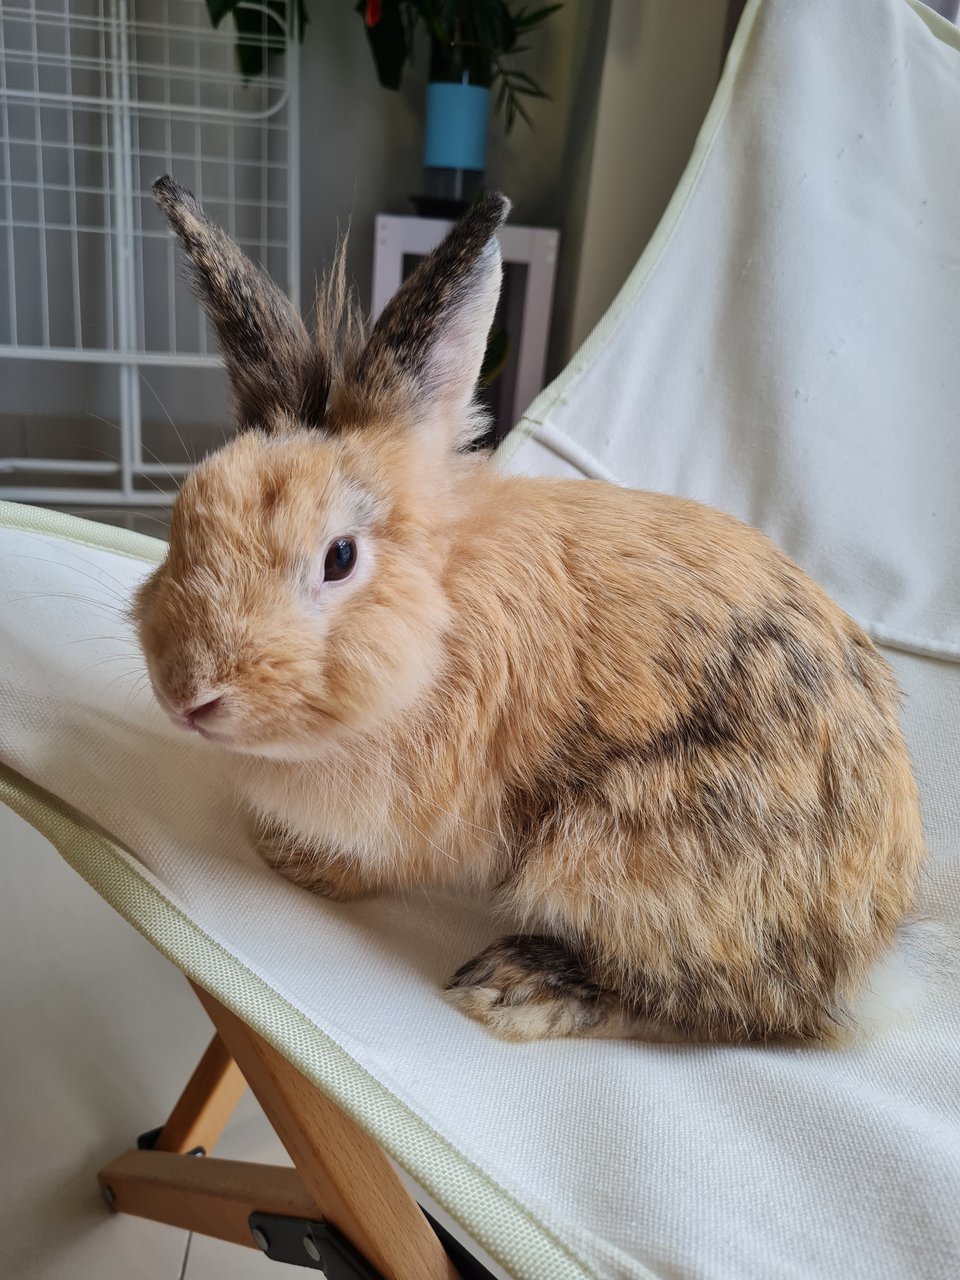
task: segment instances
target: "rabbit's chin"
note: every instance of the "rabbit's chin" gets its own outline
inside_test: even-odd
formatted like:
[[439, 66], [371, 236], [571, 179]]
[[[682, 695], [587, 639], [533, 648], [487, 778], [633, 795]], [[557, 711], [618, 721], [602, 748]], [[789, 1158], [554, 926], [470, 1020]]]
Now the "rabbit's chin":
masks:
[[332, 743], [323, 740], [311, 743], [272, 742], [247, 744], [237, 743], [229, 743], [215, 744], [219, 749], [254, 760], [259, 759], [290, 763], [300, 763], [321, 758], [336, 749]]
[[336, 724], [328, 731], [295, 739], [283, 738], [256, 740], [209, 735], [206, 740], [210, 749], [254, 760], [259, 759], [279, 762], [302, 763], [321, 760], [349, 749], [349, 745], [360, 736], [360, 730], [344, 724]]

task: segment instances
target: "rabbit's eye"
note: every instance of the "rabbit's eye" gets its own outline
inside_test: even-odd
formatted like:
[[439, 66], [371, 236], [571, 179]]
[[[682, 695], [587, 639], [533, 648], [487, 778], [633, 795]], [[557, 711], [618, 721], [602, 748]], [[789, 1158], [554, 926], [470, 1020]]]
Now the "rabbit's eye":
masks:
[[340, 581], [349, 577], [355, 568], [357, 557], [356, 541], [352, 538], [340, 538], [331, 543], [326, 553], [324, 564], [324, 581]]

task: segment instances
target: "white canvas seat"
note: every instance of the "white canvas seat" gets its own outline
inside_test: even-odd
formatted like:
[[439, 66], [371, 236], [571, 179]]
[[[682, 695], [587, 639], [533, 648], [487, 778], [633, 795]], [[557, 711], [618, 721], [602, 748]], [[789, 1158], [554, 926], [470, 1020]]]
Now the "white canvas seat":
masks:
[[[230, 759], [180, 736], [154, 704], [123, 608], [163, 546], [149, 539], [7, 504], [0, 507], [0, 798], [44, 831], [78, 872], [179, 967], [257, 1030], [361, 1124], [508, 1274], [522, 1280], [636, 1280], [641, 1277], [938, 1278], [960, 1273], [960, 965], [926, 965], [911, 1003], [859, 1043], [839, 1048], [668, 1046], [626, 1042], [555, 1041], [505, 1045], [443, 1003], [439, 986], [458, 965], [504, 930], [485, 902], [438, 894], [337, 905], [311, 896], [271, 873], [258, 859], [232, 795]], [[753, 0], [695, 152], [664, 221], [606, 318], [560, 379], [539, 398], [502, 450], [501, 465], [530, 472], [598, 476], [708, 501], [766, 529], [882, 643], [906, 692], [904, 723], [920, 780], [931, 855], [920, 904], [947, 943], [960, 947], [960, 162], [960, 42], [957, 31], [907, 0]]]

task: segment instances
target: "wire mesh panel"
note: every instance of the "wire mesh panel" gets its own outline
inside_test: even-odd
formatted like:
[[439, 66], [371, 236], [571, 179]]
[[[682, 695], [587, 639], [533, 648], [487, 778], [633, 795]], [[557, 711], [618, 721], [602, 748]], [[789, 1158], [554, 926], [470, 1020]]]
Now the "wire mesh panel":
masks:
[[[152, 201], [151, 184], [164, 171], [195, 191], [205, 207], [296, 300], [298, 284], [297, 52], [279, 6], [249, 2], [214, 30], [202, 0], [5, 0], [0, 9], [0, 355], [6, 417], [44, 416], [56, 389], [30, 378], [25, 362], [43, 360], [116, 365], [119, 381], [119, 452], [114, 470], [71, 467], [71, 459], [12, 457], [10, 431], [0, 472], [58, 471], [72, 483], [80, 472], [113, 477], [114, 501], [131, 501], [136, 476], [150, 472], [142, 447], [141, 370], [156, 365], [211, 369], [219, 365], [198, 306], [180, 280], [176, 250]], [[4, 487], [7, 496], [57, 499], [54, 490]], [[238, 65], [238, 36], [243, 67], [262, 61], [262, 73], [245, 76]]]

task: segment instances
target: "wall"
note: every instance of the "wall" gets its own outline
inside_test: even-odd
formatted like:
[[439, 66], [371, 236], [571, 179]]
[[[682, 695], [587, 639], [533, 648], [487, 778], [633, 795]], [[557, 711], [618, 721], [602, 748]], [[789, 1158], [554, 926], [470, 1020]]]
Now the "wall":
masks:
[[578, 195], [584, 206], [576, 215], [582, 225], [575, 275], [568, 283], [558, 340], [560, 350], [569, 355], [583, 341], [612, 300], [652, 234], [681, 175], [714, 92], [722, 64], [726, 6], [714, 0], [612, 0], [588, 169]]
[[[520, 121], [508, 138], [496, 116], [491, 126], [487, 181], [511, 195], [514, 221], [560, 227], [562, 238], [549, 373], [560, 369], [606, 308], [656, 226], [686, 162], [720, 75], [727, 7], [721, 0], [570, 0], [530, 40], [531, 50], [517, 62], [545, 86], [551, 101], [530, 101], [533, 130]], [[303, 297], [311, 297], [315, 268], [331, 257], [338, 227], [351, 223], [351, 266], [364, 304], [369, 302], [374, 218], [377, 212], [410, 212], [409, 196], [420, 189], [421, 124], [428, 58], [423, 47], [399, 94], [379, 88], [360, 17], [347, 5], [315, 6], [303, 52], [302, 134], [303, 248]]]
[[[303, 298], [313, 295], [315, 269], [331, 258], [339, 227], [351, 226], [350, 264], [364, 305], [369, 305], [375, 214], [414, 212], [408, 198], [421, 190], [422, 119], [429, 51], [423, 41], [398, 93], [380, 88], [362, 22], [350, 4], [318, 4], [315, 0], [303, 50], [301, 173], [303, 200]], [[532, 131], [521, 120], [506, 138], [498, 116], [491, 122], [487, 182], [507, 192], [514, 203], [513, 221], [567, 228], [570, 158], [580, 152], [590, 137], [610, 0], [567, 0], [565, 7], [529, 38], [530, 51], [515, 62], [541, 83], [551, 101], [530, 100], [527, 105], [534, 122]]]

